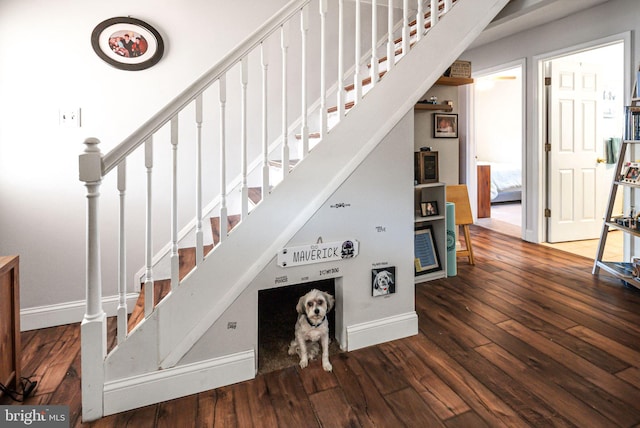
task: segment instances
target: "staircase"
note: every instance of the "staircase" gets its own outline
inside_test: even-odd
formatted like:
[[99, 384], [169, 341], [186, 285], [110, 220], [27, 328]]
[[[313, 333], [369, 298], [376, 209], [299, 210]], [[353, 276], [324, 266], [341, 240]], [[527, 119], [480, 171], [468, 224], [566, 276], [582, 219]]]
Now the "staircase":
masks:
[[[372, 1], [371, 34], [361, 36], [361, 0], [355, 0], [355, 60], [347, 68], [344, 61], [344, 2], [296, 0], [289, 3], [230, 54], [109, 153], [102, 155], [97, 138], [87, 138], [85, 151], [80, 157], [80, 178], [87, 186], [87, 312], [82, 324], [82, 374], [83, 420], [92, 420], [110, 414], [248, 379], [255, 375], [255, 350], [250, 350], [204, 361], [186, 363], [182, 360], [265, 267], [364, 160], [502, 8], [508, 0], [412, 1], [404, 0], [401, 9], [388, 8], [386, 3]], [[118, 338], [116, 347], [107, 353], [106, 315], [102, 309], [101, 265], [98, 202], [102, 179], [114, 170], [120, 202]], [[127, 158], [138, 149], [144, 150], [146, 189], [144, 282], [138, 303], [129, 318], [125, 302], [127, 269], [126, 232]], [[166, 247], [170, 268], [169, 278], [154, 278], [154, 270], [165, 254], [152, 254], [153, 219], [156, 214], [153, 196], [154, 150], [165, 129], [172, 152], [170, 217], [171, 241]], [[219, 194], [203, 209], [203, 127], [208, 124], [203, 112], [213, 98], [217, 101], [219, 148]], [[193, 109], [195, 129], [195, 185], [178, 183], [177, 167], [185, 114]], [[302, 75], [302, 86], [292, 98], [287, 65], [292, 23], [300, 28], [301, 69], [318, 71]], [[270, 45], [280, 46], [280, 99], [268, 100]], [[177, 200], [185, 186], [195, 188], [195, 210], [192, 220], [180, 225], [182, 205]], [[249, 77], [258, 57], [262, 96], [250, 105]], [[307, 53], [308, 30], [312, 22], [320, 31], [320, 51]], [[280, 104], [281, 133], [273, 139], [267, 131], [273, 127], [270, 108]], [[234, 139], [227, 125], [232, 104], [239, 109], [240, 131]], [[242, 93], [236, 103], [228, 102], [227, 81], [237, 81]], [[328, 55], [337, 56], [338, 79], [326, 75]], [[307, 99], [311, 78], [320, 86], [320, 98], [313, 104]], [[227, 150], [240, 147], [240, 166], [227, 163]], [[327, 34], [338, 34], [338, 52], [327, 51]], [[291, 99], [301, 100], [294, 120], [289, 120]], [[213, 225], [210, 243], [202, 225], [208, 217]], [[261, 104], [259, 119], [252, 122], [250, 107]], [[238, 178], [227, 184], [227, 170], [239, 171]], [[362, 53], [363, 40], [370, 40], [370, 51]], [[183, 241], [193, 239], [195, 246], [180, 248]], [[258, 139], [253, 131], [256, 122], [262, 130]], [[386, 19], [378, 19], [378, 10], [387, 10]], [[248, 155], [258, 146], [259, 156]], [[336, 99], [335, 106], [327, 105], [329, 99]], [[328, 18], [337, 16], [337, 22], [328, 22]], [[387, 24], [380, 37], [377, 30]], [[319, 171], [327, 179], [317, 180]], [[327, 81], [338, 81], [328, 88]]]

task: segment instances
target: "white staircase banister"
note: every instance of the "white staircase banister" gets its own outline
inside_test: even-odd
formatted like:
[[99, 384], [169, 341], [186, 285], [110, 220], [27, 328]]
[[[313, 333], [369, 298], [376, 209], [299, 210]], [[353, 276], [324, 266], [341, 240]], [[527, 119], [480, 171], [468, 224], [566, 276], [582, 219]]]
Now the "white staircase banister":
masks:
[[160, 128], [170, 121], [172, 117], [190, 103], [200, 94], [241, 60], [264, 41], [269, 36], [280, 29], [281, 25], [300, 12], [301, 8], [308, 4], [311, 0], [294, 0], [287, 4], [278, 12], [264, 23], [260, 28], [244, 41], [242, 42], [218, 63], [189, 86], [157, 113], [103, 157], [102, 174], [104, 176], [152, 135], [157, 132]]

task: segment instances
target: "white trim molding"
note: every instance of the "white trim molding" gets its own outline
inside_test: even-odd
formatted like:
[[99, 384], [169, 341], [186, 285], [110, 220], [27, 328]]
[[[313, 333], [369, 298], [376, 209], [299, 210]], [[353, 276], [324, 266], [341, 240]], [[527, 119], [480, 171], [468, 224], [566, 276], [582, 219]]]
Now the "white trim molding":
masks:
[[407, 313], [358, 324], [347, 327], [347, 343], [348, 351], [352, 351], [358, 349], [407, 337], [418, 334], [418, 317], [415, 311]]
[[256, 362], [255, 353], [253, 349], [241, 352], [190, 364], [175, 367], [159, 371], [106, 382], [104, 389], [104, 412], [105, 416], [189, 395], [248, 380], [253, 379], [256, 373]]
[[[86, 301], [81, 300], [49, 305], [41, 306], [23, 309], [20, 312], [20, 321], [21, 331], [26, 331], [68, 324], [81, 322], [85, 314]], [[103, 308], [107, 316], [115, 316], [117, 312], [118, 300], [118, 295], [108, 296], [103, 298]], [[126, 301], [128, 312], [131, 313], [138, 299], [139, 293], [128, 293], [126, 296]]]

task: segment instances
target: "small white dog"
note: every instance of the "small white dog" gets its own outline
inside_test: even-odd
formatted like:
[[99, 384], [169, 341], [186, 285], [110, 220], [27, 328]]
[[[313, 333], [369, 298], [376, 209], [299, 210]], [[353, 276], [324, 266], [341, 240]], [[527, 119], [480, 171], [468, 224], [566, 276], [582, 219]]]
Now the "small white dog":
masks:
[[322, 348], [322, 366], [325, 371], [332, 371], [332, 366], [329, 360], [329, 325], [326, 315], [333, 308], [335, 301], [334, 297], [325, 292], [313, 289], [299, 299], [296, 309], [299, 314], [295, 327], [295, 338], [291, 343], [288, 350], [289, 355], [299, 354], [300, 358], [300, 367], [303, 368], [307, 367], [309, 359], [314, 359], [319, 353], [319, 343]]
[[393, 274], [387, 270], [383, 270], [378, 272], [375, 276], [373, 286], [373, 296], [377, 296], [386, 295], [390, 293], [392, 285], [394, 284]]

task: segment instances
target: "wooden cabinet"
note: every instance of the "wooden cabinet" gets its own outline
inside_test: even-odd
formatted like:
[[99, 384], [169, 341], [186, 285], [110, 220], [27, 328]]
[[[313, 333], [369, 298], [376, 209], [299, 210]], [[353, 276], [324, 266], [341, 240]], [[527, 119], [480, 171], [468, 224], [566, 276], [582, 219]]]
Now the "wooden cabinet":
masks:
[[17, 385], [20, 380], [20, 351], [21, 347], [20, 338], [20, 315], [19, 292], [19, 256], [0, 256], [0, 382], [11, 389], [17, 389]]

